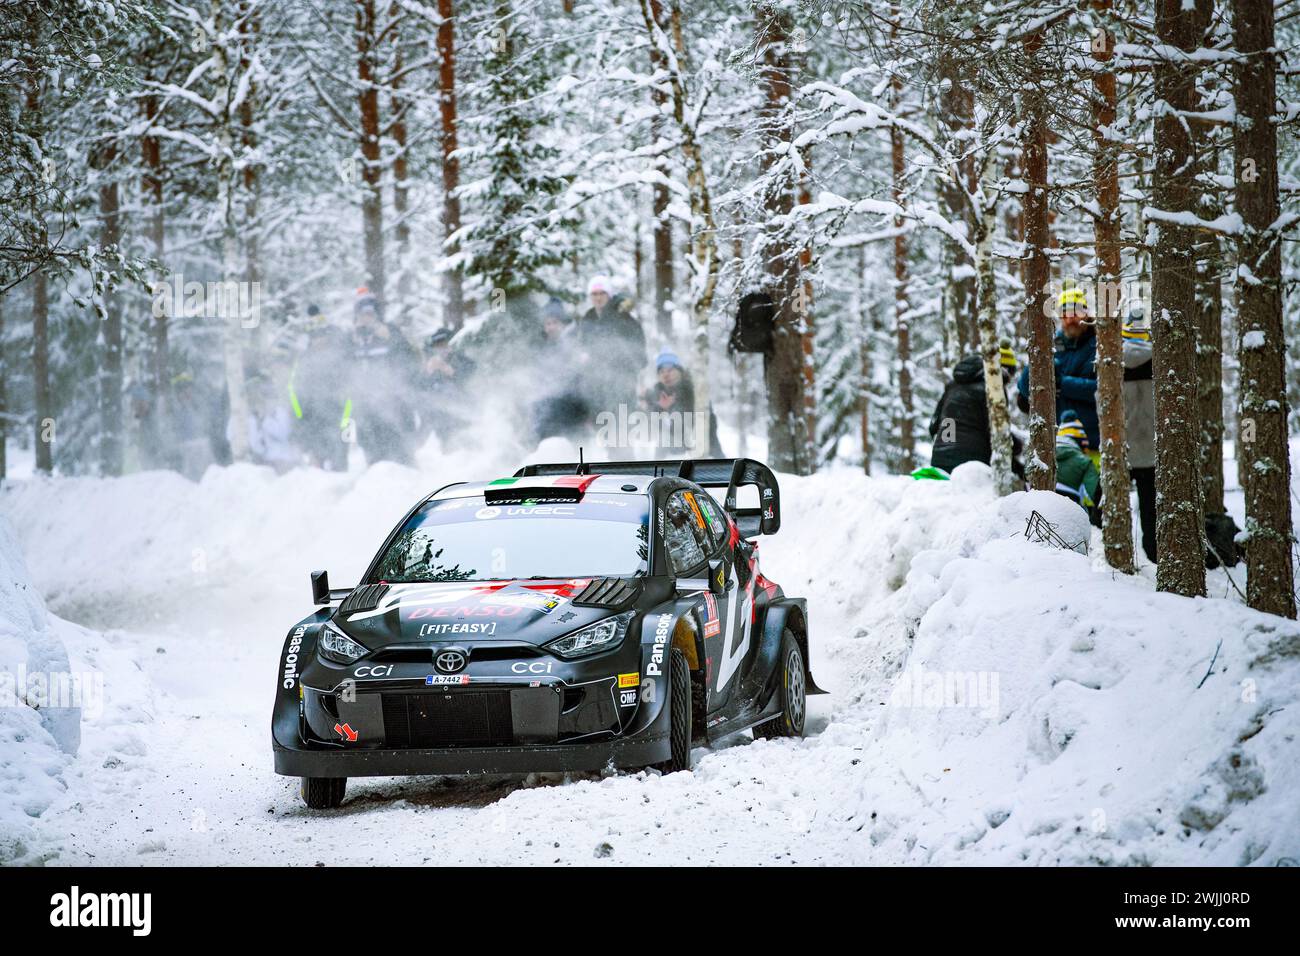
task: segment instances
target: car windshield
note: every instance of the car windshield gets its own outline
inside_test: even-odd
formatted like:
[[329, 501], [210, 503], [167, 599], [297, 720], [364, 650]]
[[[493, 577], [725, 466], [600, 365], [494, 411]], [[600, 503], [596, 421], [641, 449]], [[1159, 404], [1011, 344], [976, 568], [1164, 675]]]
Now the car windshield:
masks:
[[486, 505], [482, 496], [430, 501], [407, 520], [371, 573], [368, 583], [400, 583], [643, 575], [648, 567], [648, 510], [646, 497], [639, 495], [588, 495], [578, 502]]

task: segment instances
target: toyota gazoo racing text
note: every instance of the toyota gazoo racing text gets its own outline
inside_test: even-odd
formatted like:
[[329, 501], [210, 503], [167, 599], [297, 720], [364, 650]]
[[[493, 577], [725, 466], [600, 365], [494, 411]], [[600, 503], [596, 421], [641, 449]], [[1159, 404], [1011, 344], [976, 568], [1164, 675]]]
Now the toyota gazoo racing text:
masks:
[[[654, 767], [666, 773], [691, 767], [691, 746], [751, 728], [758, 737], [802, 736], [808, 693], [821, 693], [810, 676], [806, 601], [787, 596], [759, 571], [757, 537], [780, 529], [779, 488], [769, 468], [751, 459], [531, 465], [506, 479], [446, 486], [418, 503], [389, 535], [356, 588], [331, 591], [325, 571], [311, 574], [316, 611], [288, 631], [279, 665], [271, 735], [276, 773], [301, 777], [303, 798], [313, 809], [338, 806], [350, 776], [534, 772]], [[721, 507], [706, 489], [722, 490]]]

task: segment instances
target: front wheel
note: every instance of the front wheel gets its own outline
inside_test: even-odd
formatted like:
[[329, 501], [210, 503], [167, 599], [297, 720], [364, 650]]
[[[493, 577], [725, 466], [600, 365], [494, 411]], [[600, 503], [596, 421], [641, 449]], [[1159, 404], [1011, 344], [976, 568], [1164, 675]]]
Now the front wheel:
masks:
[[306, 805], [312, 809], [329, 809], [336, 808], [342, 803], [348, 778], [330, 778], [302, 777], [301, 782], [301, 794]]
[[776, 693], [780, 708], [777, 716], [754, 728], [754, 737], [762, 739], [790, 737], [798, 738], [803, 736], [806, 716], [806, 674], [803, 657], [799, 644], [790, 630], [786, 628], [783, 633], [778, 669], [779, 684]]
[[656, 764], [652, 767], [665, 774], [691, 769], [692, 717], [692, 692], [690, 670], [685, 656], [681, 650], [675, 648], [671, 651], [669, 664], [670, 686], [669, 694], [671, 755], [668, 760]]

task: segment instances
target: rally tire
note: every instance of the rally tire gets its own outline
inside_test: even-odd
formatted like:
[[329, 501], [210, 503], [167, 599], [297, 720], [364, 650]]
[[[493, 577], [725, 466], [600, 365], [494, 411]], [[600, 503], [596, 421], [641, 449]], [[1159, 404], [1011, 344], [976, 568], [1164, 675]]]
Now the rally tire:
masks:
[[303, 800], [308, 807], [316, 810], [336, 808], [342, 803], [346, 788], [347, 778], [302, 777], [301, 782], [301, 792]]
[[802, 738], [804, 731], [807, 711], [806, 688], [806, 670], [801, 649], [792, 632], [788, 628], [783, 631], [777, 670], [778, 686], [775, 694], [780, 707], [778, 715], [754, 728], [754, 737], [760, 739], [791, 738]]
[[652, 766], [664, 774], [691, 769], [692, 723], [692, 692], [690, 670], [685, 656], [680, 649], [674, 648], [671, 652], [669, 665], [670, 685], [669, 695], [671, 756], [666, 760]]

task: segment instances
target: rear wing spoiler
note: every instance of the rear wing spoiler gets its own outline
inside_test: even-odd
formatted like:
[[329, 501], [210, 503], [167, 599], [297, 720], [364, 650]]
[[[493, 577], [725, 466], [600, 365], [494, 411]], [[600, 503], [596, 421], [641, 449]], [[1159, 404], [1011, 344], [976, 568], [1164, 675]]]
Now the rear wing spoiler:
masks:
[[[535, 477], [557, 475], [610, 475], [676, 477], [691, 481], [705, 488], [725, 488], [724, 506], [745, 538], [776, 533], [780, 526], [780, 507], [779, 488], [773, 472], [763, 463], [747, 458], [727, 459], [726, 458], [605, 462], [546, 463], [526, 465], [516, 472], [516, 477]], [[760, 505], [756, 508], [737, 508], [737, 489], [752, 484], [758, 489]]]

